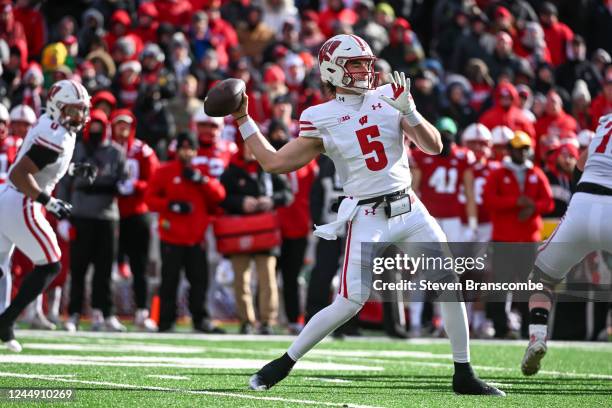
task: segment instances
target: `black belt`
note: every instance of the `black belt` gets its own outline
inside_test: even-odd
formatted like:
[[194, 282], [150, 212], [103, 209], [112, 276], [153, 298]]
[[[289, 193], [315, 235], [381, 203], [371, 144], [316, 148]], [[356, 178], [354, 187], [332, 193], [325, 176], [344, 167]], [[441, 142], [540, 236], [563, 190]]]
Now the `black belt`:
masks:
[[[378, 207], [382, 203], [388, 198], [392, 198], [398, 196], [402, 194], [407, 194], [411, 189], [408, 188], [391, 193], [370, 198], [358, 201], [357, 205], [375, 204], [374, 208]], [[339, 205], [342, 200], [346, 198], [346, 196], [339, 196], [336, 205], [332, 205], [332, 212], [337, 212]]]
[[591, 194], [608, 196], [612, 196], [612, 189], [595, 183], [586, 182], [582, 182], [577, 185], [576, 192], [588, 193]]

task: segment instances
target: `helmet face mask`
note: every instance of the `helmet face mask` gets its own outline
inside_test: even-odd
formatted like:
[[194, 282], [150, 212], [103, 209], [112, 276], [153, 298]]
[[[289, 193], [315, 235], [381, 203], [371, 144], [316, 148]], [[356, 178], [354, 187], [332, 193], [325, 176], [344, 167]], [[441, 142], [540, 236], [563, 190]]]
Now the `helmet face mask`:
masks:
[[[342, 34], [333, 37], [325, 42], [320, 49], [318, 57], [321, 79], [323, 83], [328, 83], [333, 86], [359, 93], [365, 93], [366, 91], [376, 89], [379, 81], [379, 73], [374, 71], [374, 63], [376, 59], [367, 43], [358, 36]], [[367, 69], [353, 71], [350, 67], [352, 61], [365, 61]]]
[[75, 132], [80, 131], [89, 119], [90, 98], [86, 89], [80, 84], [71, 80], [61, 80], [56, 83], [50, 88], [47, 98], [47, 112], [50, 117], [70, 131]]

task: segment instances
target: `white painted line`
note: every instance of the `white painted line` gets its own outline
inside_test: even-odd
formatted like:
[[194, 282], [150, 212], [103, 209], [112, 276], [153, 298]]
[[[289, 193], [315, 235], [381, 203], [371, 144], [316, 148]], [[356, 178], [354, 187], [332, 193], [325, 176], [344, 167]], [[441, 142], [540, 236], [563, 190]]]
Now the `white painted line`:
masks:
[[147, 386], [143, 386], [121, 383], [117, 383], [101, 381], [92, 381], [69, 379], [59, 378], [55, 378], [43, 375], [25, 374], [20, 373], [0, 372], [0, 377], [5, 377], [22, 378], [83, 384], [106, 386], [128, 389], [174, 392], [201, 395], [259, 400], [283, 402], [308, 405], [338, 407], [365, 408], [379, 408], [377, 407], [345, 403], [335, 403], [320, 401], [292, 399], [277, 397], [267, 397], [255, 395], [248, 393], [241, 394], [237, 393], [196, 390], [188, 390], [165, 387]]
[[311, 381], [318, 381], [330, 383], [350, 383], [353, 381], [343, 379], [333, 378], [310, 377], [304, 377], [304, 380]]
[[[188, 358], [157, 356], [94, 356], [72, 355], [46, 355], [6, 354], [0, 356], [0, 363], [9, 364], [39, 364], [62, 365], [94, 365], [98, 366], [161, 367], [198, 368], [231, 369], [258, 369], [268, 362], [267, 360], [220, 358]], [[298, 370], [331, 371], [382, 371], [383, 367], [375, 366], [321, 362], [299, 361], [294, 368]]]
[[186, 376], [166, 375], [147, 375], [147, 377], [160, 379], [179, 380], [189, 380], [190, 378]]
[[60, 351], [78, 351], [101, 352], [116, 352], [159, 353], [180, 354], [178, 353], [192, 354], [203, 353], [206, 349], [198, 347], [166, 345], [144, 344], [109, 344], [105, 345], [101, 344], [80, 344], [58, 343], [26, 343], [25, 349], [49, 350]]

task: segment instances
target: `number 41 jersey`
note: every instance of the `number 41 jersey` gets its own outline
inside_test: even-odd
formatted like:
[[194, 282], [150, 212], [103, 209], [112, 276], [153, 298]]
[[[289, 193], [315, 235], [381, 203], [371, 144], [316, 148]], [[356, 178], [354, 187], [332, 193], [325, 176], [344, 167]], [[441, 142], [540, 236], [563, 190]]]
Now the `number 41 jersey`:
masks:
[[400, 113], [379, 98], [380, 94], [393, 97], [392, 85], [388, 84], [361, 95], [337, 95], [335, 99], [322, 104], [310, 107], [303, 111], [300, 120], [300, 137], [321, 138], [324, 145], [325, 154], [332, 159], [346, 195], [360, 197], [372, 197], [397, 191], [410, 186], [411, 178], [408, 160], [405, 150], [403, 133], [400, 126]]

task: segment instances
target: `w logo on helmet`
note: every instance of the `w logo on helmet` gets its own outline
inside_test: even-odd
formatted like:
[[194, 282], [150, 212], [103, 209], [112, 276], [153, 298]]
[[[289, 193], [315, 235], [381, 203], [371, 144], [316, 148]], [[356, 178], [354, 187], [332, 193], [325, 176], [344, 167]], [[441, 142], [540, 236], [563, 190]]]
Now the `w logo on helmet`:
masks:
[[320, 64], [324, 61], [331, 61], [331, 59], [332, 55], [341, 43], [341, 41], [339, 40], [330, 40], [325, 43], [324, 43], [319, 52], [318, 58]]

